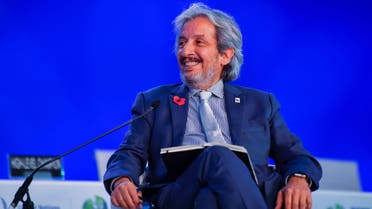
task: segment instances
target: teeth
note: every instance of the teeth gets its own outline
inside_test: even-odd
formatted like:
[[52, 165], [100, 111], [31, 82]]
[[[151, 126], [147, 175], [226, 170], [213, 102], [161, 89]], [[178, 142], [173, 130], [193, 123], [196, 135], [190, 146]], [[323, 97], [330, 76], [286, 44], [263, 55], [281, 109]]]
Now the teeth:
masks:
[[199, 63], [197, 62], [185, 62], [185, 64], [184, 62], [185, 66], [191, 66], [196, 65]]

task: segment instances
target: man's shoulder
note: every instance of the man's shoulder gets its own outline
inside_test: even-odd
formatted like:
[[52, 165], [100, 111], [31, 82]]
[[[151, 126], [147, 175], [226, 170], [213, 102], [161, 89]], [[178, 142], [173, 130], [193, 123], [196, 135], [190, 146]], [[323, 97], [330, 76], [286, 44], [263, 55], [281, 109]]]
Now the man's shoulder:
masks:
[[226, 88], [231, 90], [240, 94], [244, 94], [261, 96], [266, 96], [272, 94], [271, 92], [266, 91], [259, 89], [249, 87], [233, 84], [225, 84]]

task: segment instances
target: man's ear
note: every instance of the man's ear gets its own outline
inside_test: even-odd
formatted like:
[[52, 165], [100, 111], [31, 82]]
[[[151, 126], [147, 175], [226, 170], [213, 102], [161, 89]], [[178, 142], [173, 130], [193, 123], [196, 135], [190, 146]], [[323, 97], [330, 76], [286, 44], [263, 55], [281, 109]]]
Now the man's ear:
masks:
[[224, 50], [220, 53], [221, 63], [223, 65], [228, 65], [226, 64], [230, 63], [231, 60], [234, 55], [235, 51], [233, 48], [228, 48]]

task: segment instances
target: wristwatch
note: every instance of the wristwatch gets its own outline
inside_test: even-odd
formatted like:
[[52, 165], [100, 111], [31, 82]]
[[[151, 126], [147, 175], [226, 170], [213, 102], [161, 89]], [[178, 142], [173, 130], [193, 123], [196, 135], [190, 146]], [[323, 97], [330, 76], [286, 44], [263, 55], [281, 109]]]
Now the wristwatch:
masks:
[[301, 173], [294, 173], [289, 176], [290, 177], [294, 176], [306, 179], [306, 180], [308, 184], [310, 188], [312, 184], [312, 183], [311, 179], [305, 174]]
[[308, 179], [307, 175], [300, 173], [295, 173], [290, 176], [294, 176]]

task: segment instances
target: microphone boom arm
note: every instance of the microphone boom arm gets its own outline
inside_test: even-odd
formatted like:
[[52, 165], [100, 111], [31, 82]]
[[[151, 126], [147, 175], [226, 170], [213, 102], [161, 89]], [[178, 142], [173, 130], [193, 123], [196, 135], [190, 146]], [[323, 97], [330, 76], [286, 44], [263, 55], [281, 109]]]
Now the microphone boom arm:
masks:
[[25, 180], [22, 185], [17, 191], [11, 204], [11, 207], [16, 208], [19, 202], [23, 199], [24, 195], [28, 192], [28, 188], [31, 183], [33, 179], [33, 177], [40, 169], [49, 164], [61, 158], [94, 142], [120, 129], [126, 126], [134, 121], [143, 117], [155, 109], [160, 105], [160, 101], [156, 101], [151, 104], [151, 105], [146, 111], [139, 115], [121, 124], [102, 134], [93, 138], [90, 140], [78, 146], [47, 161], [42, 164], [35, 169], [33, 171]]

